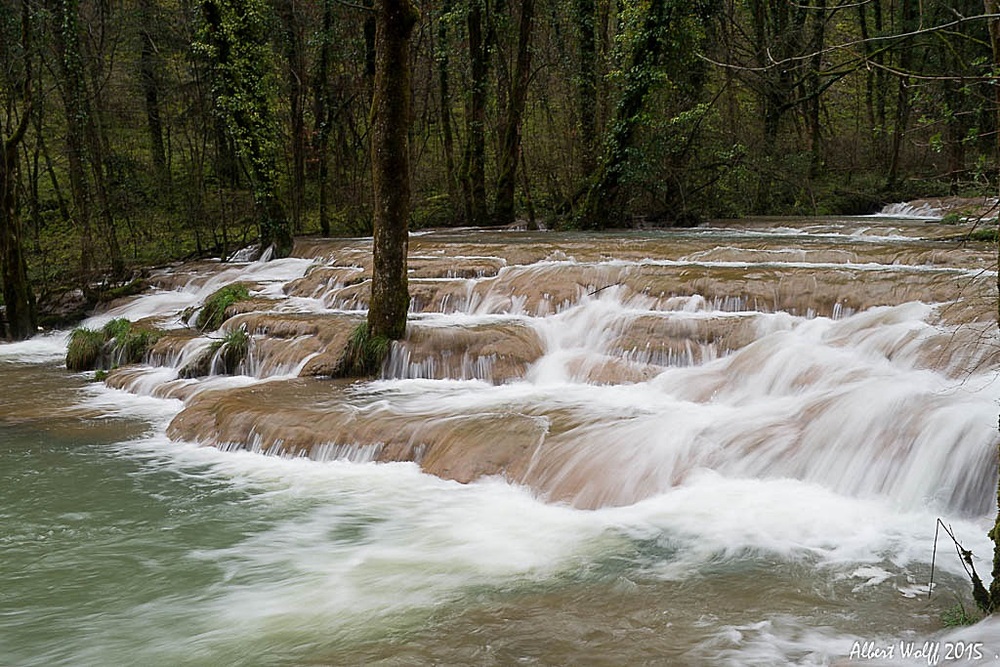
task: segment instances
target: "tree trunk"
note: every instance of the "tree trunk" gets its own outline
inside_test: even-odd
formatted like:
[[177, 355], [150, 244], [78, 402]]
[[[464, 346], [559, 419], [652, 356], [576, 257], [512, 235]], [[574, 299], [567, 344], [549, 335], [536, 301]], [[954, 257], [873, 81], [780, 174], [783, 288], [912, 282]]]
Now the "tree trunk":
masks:
[[596, 164], [597, 134], [597, 92], [598, 86], [596, 13], [595, 0], [575, 0], [574, 17], [577, 23], [579, 43], [578, 47], [579, 57], [577, 99], [582, 150], [581, 167], [586, 178], [592, 177]]
[[263, 254], [272, 248], [274, 258], [286, 257], [292, 251], [293, 239], [289, 223], [277, 195], [277, 130], [274, 103], [272, 56], [263, 0], [201, 0], [201, 11], [203, 19], [202, 48], [211, 54], [214, 79], [213, 92], [218, 120], [223, 121], [226, 136], [232, 140], [249, 178], [257, 219], [260, 249]]
[[[992, 579], [989, 590], [992, 611], [1000, 611], [1000, 483], [998, 483], [997, 498], [997, 506], [998, 510], [995, 524], [989, 534], [994, 544]], [[985, 13], [995, 16], [989, 20], [989, 31], [992, 50], [994, 71], [1000, 70], [1000, 20], [997, 16], [1000, 12], [1000, 0], [984, 0]], [[1000, 127], [1000, 85], [994, 79], [993, 83], [994, 101], [994, 113], [997, 119], [997, 126]], [[996, 153], [993, 159], [1000, 160], [1000, 134], [995, 134]], [[1000, 324], [1000, 275], [998, 275], [998, 324]], [[998, 262], [1000, 262], [1000, 239], [998, 239]]]
[[471, 0], [467, 16], [468, 39], [470, 52], [470, 90], [466, 126], [467, 141], [463, 160], [463, 191], [465, 195], [466, 223], [473, 225], [488, 224], [485, 181], [485, 136], [489, 51], [488, 34], [484, 31], [483, 0]]
[[494, 219], [496, 225], [505, 225], [514, 222], [515, 216], [514, 198], [517, 170], [521, 148], [521, 125], [531, 74], [531, 52], [530, 48], [534, 9], [534, 0], [521, 0], [521, 8], [518, 35], [518, 49], [514, 75], [511, 87], [507, 97], [507, 109], [501, 141], [499, 160], [499, 172]]
[[449, 201], [449, 207], [452, 213], [450, 222], [454, 224], [461, 224], [463, 218], [460, 205], [461, 199], [456, 177], [456, 170], [454, 154], [454, 135], [452, 124], [450, 81], [449, 35], [448, 24], [444, 17], [450, 13], [452, 8], [452, 0], [443, 0], [442, 9], [442, 16], [438, 22], [438, 75], [440, 91], [440, 117]]
[[[912, 99], [911, 101], [910, 83], [906, 77], [900, 77], [898, 82], [896, 114], [891, 141], [888, 172], [886, 186], [890, 190], [894, 189], [898, 182], [903, 141], [910, 118]], [[901, 0], [901, 28], [904, 33], [912, 31], [919, 27], [919, 13], [914, 5], [913, 0]], [[900, 57], [898, 65], [899, 70], [903, 72], [911, 72], [914, 50], [911, 43], [904, 42], [899, 49]]]
[[[19, 163], [18, 146], [24, 137], [31, 117], [31, 69], [30, 38], [31, 32], [29, 8], [26, 0], [22, 5], [22, 47], [24, 51], [24, 63], [21, 117], [9, 137], [0, 137], [0, 229], [0, 282], [6, 309], [7, 337], [16, 340], [26, 339], [36, 333], [36, 312], [34, 295], [29, 282], [23, 251], [22, 226], [17, 203], [18, 167]], [[5, 333], [0, 326], [0, 337]]]
[[602, 165], [593, 184], [588, 191], [580, 218], [580, 225], [585, 228], [603, 228], [609, 225], [617, 215], [616, 206], [620, 188], [628, 163], [628, 150], [632, 145], [634, 135], [639, 126], [646, 98], [656, 78], [652, 73], [659, 63], [664, 41], [662, 34], [669, 28], [672, 4], [658, 1], [653, 3], [643, 23], [642, 37], [634, 44], [624, 76], [624, 87], [615, 110], [615, 118], [610, 129]]
[[166, 153], [164, 145], [159, 96], [158, 74], [160, 59], [156, 43], [151, 29], [158, 23], [151, 0], [141, 0], [139, 16], [139, 35], [141, 43], [140, 56], [140, 80], [144, 99], [153, 165], [158, 175], [169, 179], [169, 174], [166, 168]]
[[59, 87], [65, 112], [68, 169], [73, 206], [72, 217], [79, 229], [80, 237], [80, 261], [81, 279], [85, 290], [90, 288], [94, 268], [94, 250], [91, 224], [92, 206], [90, 188], [86, 177], [85, 126], [89, 104], [89, 99], [86, 92], [82, 60], [79, 50], [77, 0], [53, 0], [54, 10], [53, 44], [56, 52]]
[[305, 163], [306, 141], [305, 125], [306, 77], [305, 49], [301, 23], [297, 6], [297, 0], [282, 0], [278, 5], [278, 10], [284, 24], [285, 32], [285, 53], [288, 67], [287, 74], [291, 123], [292, 176], [291, 183], [291, 221], [294, 229], [301, 231], [305, 199]]
[[419, 15], [408, 0], [378, 0], [375, 7], [376, 31], [374, 93], [372, 103], [372, 165], [374, 208], [373, 275], [368, 320], [368, 333], [371, 338], [401, 339], [405, 334], [409, 299], [407, 277], [408, 230], [410, 200], [408, 129], [410, 121], [410, 83], [409, 40]]
[[316, 150], [318, 163], [319, 197], [319, 220], [321, 232], [324, 236], [330, 236], [329, 191], [328, 177], [329, 167], [329, 141], [333, 118], [331, 106], [329, 76], [332, 54], [331, 32], [333, 24], [333, 0], [323, 0], [322, 34], [317, 75], [313, 81], [314, 91], [314, 122], [316, 126]]

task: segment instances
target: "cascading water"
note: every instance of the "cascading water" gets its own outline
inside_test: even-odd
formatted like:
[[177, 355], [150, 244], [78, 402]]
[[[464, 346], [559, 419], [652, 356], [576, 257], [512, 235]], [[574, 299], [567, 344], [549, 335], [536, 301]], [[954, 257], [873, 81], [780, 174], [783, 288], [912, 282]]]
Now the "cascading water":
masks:
[[[167, 331], [141, 365], [114, 370], [106, 386], [69, 378], [52, 363], [64, 351], [64, 335], [0, 347], [0, 372], [62, 398], [54, 417], [20, 395], [1, 398], [0, 443], [10, 464], [2, 499], [12, 580], [0, 620], [0, 662], [15, 664], [220, 664], [507, 663], [820, 664], [849, 660], [856, 644], [895, 645], [913, 639], [977, 642], [990, 659], [1000, 654], [1000, 626], [990, 620], [956, 633], [942, 630], [941, 612], [968, 595], [961, 564], [939, 544], [936, 596], [926, 601], [936, 517], [942, 516], [975, 554], [986, 557], [997, 479], [998, 352], [995, 315], [996, 261], [991, 249], [948, 241], [955, 228], [919, 222], [849, 219], [756, 224], [620, 237], [471, 231], [422, 234], [411, 239], [411, 319], [407, 339], [394, 344], [379, 381], [353, 383], [326, 379], [367, 307], [368, 240], [302, 242], [294, 259], [236, 265], [201, 263], [160, 274], [155, 292], [116, 306], [84, 324], [97, 327], [114, 317], [148, 321]], [[183, 322], [215, 289], [235, 281], [249, 284], [253, 298], [217, 332], [192, 332]], [[197, 365], [231, 330], [250, 336], [249, 354], [228, 377], [218, 361]], [[80, 424], [120, 425], [124, 435], [80, 435]], [[66, 605], [55, 602], [52, 585], [69, 596]]]

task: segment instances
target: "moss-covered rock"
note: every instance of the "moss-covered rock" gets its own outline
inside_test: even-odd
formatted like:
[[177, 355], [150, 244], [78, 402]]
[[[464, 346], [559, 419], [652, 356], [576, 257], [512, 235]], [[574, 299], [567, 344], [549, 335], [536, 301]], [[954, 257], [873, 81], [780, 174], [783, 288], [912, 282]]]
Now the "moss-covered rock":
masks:
[[85, 371], [97, 368], [101, 357], [105, 340], [104, 332], [81, 327], [76, 329], [72, 332], [66, 355], [66, 366], [71, 371]]
[[235, 283], [226, 286], [216, 291], [206, 299], [195, 321], [195, 326], [202, 331], [218, 329], [228, 316], [227, 311], [233, 304], [250, 298], [249, 287], [244, 283]]
[[123, 317], [107, 322], [101, 330], [97, 331], [81, 327], [72, 332], [67, 351], [66, 364], [70, 371], [109, 370], [120, 365], [134, 364], [142, 362], [147, 352], [162, 335], [162, 332], [137, 326]]

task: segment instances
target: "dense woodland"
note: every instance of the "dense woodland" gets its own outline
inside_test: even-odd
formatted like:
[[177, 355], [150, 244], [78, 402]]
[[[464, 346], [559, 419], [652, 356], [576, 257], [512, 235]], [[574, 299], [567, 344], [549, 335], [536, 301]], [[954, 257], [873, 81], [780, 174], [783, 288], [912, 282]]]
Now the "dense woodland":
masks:
[[[397, 175], [408, 196], [410, 227], [524, 224], [583, 229], [693, 223], [703, 219], [761, 214], [868, 213], [887, 201], [927, 195], [988, 193], [996, 183], [994, 63], [989, 0], [881, 0], [415, 0], [406, 41], [409, 99], [392, 109], [409, 148], [407, 178]], [[207, 254], [223, 256], [258, 240], [286, 253], [295, 234], [372, 234], [374, 187], [393, 192], [392, 161], [373, 160], [377, 17], [390, 0], [8, 0], [0, 4], [0, 130], [2, 134], [0, 246], [8, 320], [27, 287], [43, 301], [75, 284], [92, 300], [128, 283], [136, 266]]]

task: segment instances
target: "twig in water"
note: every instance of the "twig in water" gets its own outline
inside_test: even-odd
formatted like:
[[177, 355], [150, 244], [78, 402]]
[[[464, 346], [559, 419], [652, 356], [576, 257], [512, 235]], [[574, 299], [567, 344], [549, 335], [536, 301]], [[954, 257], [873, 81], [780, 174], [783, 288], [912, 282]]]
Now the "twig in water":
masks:
[[602, 291], [613, 287], [622, 285], [624, 283], [620, 280], [619, 282], [613, 283], [599, 288], [587, 294], [587, 296], [592, 296]]

